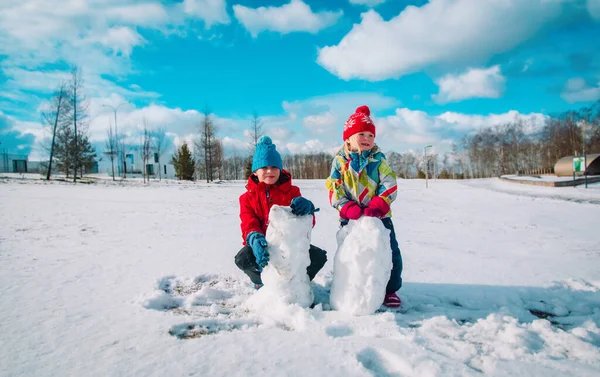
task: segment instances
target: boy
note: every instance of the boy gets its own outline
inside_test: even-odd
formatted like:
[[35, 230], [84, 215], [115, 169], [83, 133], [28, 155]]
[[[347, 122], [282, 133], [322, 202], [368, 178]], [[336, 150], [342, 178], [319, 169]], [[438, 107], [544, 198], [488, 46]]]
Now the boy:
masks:
[[[299, 188], [293, 185], [290, 173], [282, 169], [282, 159], [271, 139], [267, 136], [263, 136], [258, 142], [253, 159], [252, 168], [253, 172], [248, 179], [245, 193], [240, 196], [240, 214], [243, 243], [244, 247], [239, 251], [235, 258], [236, 265], [247, 274], [257, 290], [262, 286], [261, 273], [263, 268], [269, 263], [268, 245], [265, 236], [268, 225], [268, 218], [270, 209], [273, 205], [290, 206], [293, 214], [298, 216], [313, 215], [313, 225], [314, 223], [314, 214], [317, 210], [311, 201], [301, 196]], [[309, 252], [311, 263], [307, 268], [307, 273], [311, 281], [327, 260], [325, 251], [310, 244]]]

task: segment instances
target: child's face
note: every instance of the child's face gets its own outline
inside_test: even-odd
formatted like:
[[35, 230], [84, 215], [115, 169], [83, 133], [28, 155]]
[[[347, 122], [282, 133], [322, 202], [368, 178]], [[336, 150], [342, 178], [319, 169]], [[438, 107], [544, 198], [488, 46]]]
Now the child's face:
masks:
[[258, 178], [259, 182], [264, 182], [265, 184], [272, 185], [276, 183], [279, 179], [280, 175], [280, 169], [276, 167], [264, 167], [264, 168], [257, 169], [255, 173]]
[[355, 137], [355, 144], [351, 146], [356, 150], [360, 152], [372, 149], [374, 145], [375, 135], [370, 132], [358, 132]]

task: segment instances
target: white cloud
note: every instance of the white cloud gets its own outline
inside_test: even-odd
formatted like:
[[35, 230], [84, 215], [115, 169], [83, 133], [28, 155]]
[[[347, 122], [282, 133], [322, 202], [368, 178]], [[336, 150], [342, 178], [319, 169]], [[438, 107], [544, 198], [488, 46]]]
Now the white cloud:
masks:
[[[146, 96], [148, 93], [132, 92], [121, 88], [112, 81], [105, 79], [106, 75], [122, 78], [134, 72], [129, 56], [134, 50], [147, 43], [140, 33], [142, 29], [160, 31], [167, 34], [169, 28], [176, 28], [192, 20], [202, 19], [208, 28], [215, 24], [229, 22], [224, 0], [201, 0], [164, 4], [156, 0], [69, 0], [61, 1], [58, 7], [55, 2], [43, 0], [2, 0], [0, 4], [0, 55], [4, 55], [0, 67], [6, 76], [11, 77], [11, 70], [18, 69], [34, 72], [38, 70], [43, 72], [46, 65], [56, 63], [62, 65], [84, 67], [87, 83], [93, 83], [98, 96], [110, 95], [110, 90], [122, 94], [133, 93], [137, 96]], [[22, 90], [27, 90], [36, 85], [36, 90], [49, 91], [54, 89], [58, 81], [45, 80], [49, 85], [43, 89], [38, 85], [39, 79], [33, 86], [29, 81], [12, 76], [8, 84], [0, 88], [19, 96]], [[57, 78], [53, 70], [48, 77]], [[185, 13], [184, 4], [189, 12]]]
[[203, 20], [207, 29], [216, 24], [230, 24], [230, 19], [226, 10], [226, 0], [184, 0], [182, 5], [185, 13], [199, 18]]
[[590, 14], [594, 19], [599, 20], [600, 20], [600, 0], [587, 0], [587, 8]]
[[41, 49], [42, 53], [37, 63], [42, 64], [53, 58], [57, 60], [63, 57], [61, 53], [65, 47], [80, 51], [87, 48], [104, 38], [112, 44], [118, 44], [121, 50], [129, 50], [139, 44], [141, 36], [130, 28], [141, 27], [154, 27], [163, 26], [169, 21], [168, 10], [159, 3], [127, 4], [129, 1], [106, 2], [97, 0], [83, 1], [74, 0], [62, 2], [60, 8], [51, 2], [41, 0], [6, 0], [0, 7], [0, 41], [5, 42], [0, 46], [0, 51], [9, 56], [29, 53], [33, 50]]
[[397, 108], [395, 115], [373, 119], [377, 129], [376, 142], [385, 150], [403, 151], [411, 149], [419, 150], [426, 144], [432, 144], [440, 147], [440, 151], [448, 150], [452, 140], [457, 141], [464, 135], [479, 129], [521, 120], [525, 121], [526, 131], [530, 133], [539, 130], [547, 116], [539, 113], [522, 114], [514, 110], [504, 113], [483, 115], [448, 112], [435, 116], [422, 111], [405, 108]]
[[449, 74], [437, 80], [436, 83], [439, 87], [439, 93], [432, 96], [435, 102], [442, 104], [472, 98], [500, 98], [504, 91], [506, 78], [502, 74], [498, 65], [485, 69], [469, 69], [464, 73], [460, 75], [453, 75]]
[[149, 3], [141, 3], [127, 4], [110, 7], [106, 11], [107, 18], [113, 21], [141, 26], [148, 26], [163, 25], [169, 21], [169, 14], [166, 8], [159, 3]]
[[372, 111], [383, 110], [391, 108], [399, 104], [398, 100], [392, 97], [384, 96], [376, 93], [362, 92], [348, 92], [346, 93], [339, 93], [322, 96], [314, 97], [308, 99], [288, 102], [284, 101], [282, 105], [286, 112], [291, 113], [299, 114], [303, 117], [311, 115], [317, 115], [329, 111], [344, 122], [354, 111], [358, 107], [362, 105], [368, 105]]
[[240, 5], [233, 5], [234, 14], [241, 24], [255, 37], [261, 32], [266, 31], [274, 31], [283, 34], [294, 32], [307, 32], [315, 34], [321, 30], [336, 23], [338, 19], [343, 13], [342, 11], [334, 12], [325, 11], [316, 13], [313, 13], [310, 7], [301, 0], [291, 0], [291, 2], [280, 7], [268, 7], [250, 8]]
[[266, 130], [265, 134], [266, 133], [274, 140], [281, 143], [286, 141], [291, 137], [295, 134], [294, 133], [291, 129], [282, 127], [270, 127]]
[[453, 128], [460, 129], [468, 129], [475, 130], [513, 122], [519, 119], [524, 121], [531, 126], [527, 131], [532, 132], [542, 127], [547, 117], [546, 115], [539, 113], [522, 114], [514, 110], [512, 110], [505, 113], [497, 114], [480, 115], [474, 114], [465, 114], [453, 112], [445, 112], [436, 117], [441, 120], [448, 123], [453, 124]]
[[525, 2], [519, 0], [487, 1], [457, 0], [434, 0], [420, 7], [408, 6], [396, 17], [386, 22], [377, 12], [370, 10], [362, 15], [362, 22], [356, 25], [337, 45], [324, 47], [319, 50], [317, 62], [335, 75], [346, 80], [356, 78], [376, 81], [395, 78], [433, 66], [457, 64], [479, 65], [495, 54], [506, 52], [535, 35], [541, 28], [556, 20], [561, 14], [563, 9], [561, 0], [530, 0]]
[[175, 135], [173, 141], [173, 148], [177, 148], [183, 144], [184, 143], [185, 143], [189, 146], [188, 147], [192, 153], [195, 153], [195, 147], [194, 140], [196, 139], [196, 135], [192, 134], [188, 134], [184, 135]]
[[310, 132], [314, 134], [325, 134], [330, 132], [333, 127], [334, 127], [341, 122], [336, 115], [331, 111], [327, 111], [320, 114], [306, 116], [303, 120], [303, 124], [306, 129]]
[[[145, 120], [150, 129], [161, 127], [166, 127], [167, 131], [181, 136], [192, 133], [197, 133], [198, 126], [203, 118], [202, 114], [195, 110], [185, 110], [178, 108], [168, 108], [164, 106], [155, 104], [151, 104], [145, 107], [137, 108], [132, 105], [128, 107], [123, 105], [117, 112], [117, 118], [118, 132], [129, 137], [135, 137], [143, 127]], [[106, 136], [106, 131], [109, 126], [114, 126], [114, 112], [111, 108], [102, 107], [102, 102], [108, 102], [104, 99], [93, 98], [90, 102], [90, 114], [94, 114], [91, 119], [89, 127], [90, 139], [94, 141], [103, 140]]]
[[62, 71], [31, 71], [20, 68], [12, 67], [3, 69], [4, 74], [8, 77], [9, 81], [6, 86], [10, 88], [18, 87], [22, 89], [31, 90], [40, 92], [49, 93], [55, 90], [59, 82], [68, 80], [70, 77], [69, 73]]
[[350, 0], [348, 1], [352, 4], [359, 5], [366, 5], [370, 7], [373, 7], [381, 4], [385, 2], [387, 0]]
[[225, 153], [236, 153], [239, 155], [247, 155], [249, 150], [248, 144], [247, 140], [241, 140], [226, 136], [222, 139], [222, 143], [224, 147]]
[[593, 101], [600, 99], [600, 81], [594, 86], [589, 86], [583, 78], [573, 78], [568, 80], [562, 93], [561, 92], [561, 97], [570, 103], [578, 102], [582, 102]]
[[[19, 89], [44, 93], [50, 93], [54, 91], [60, 82], [68, 81], [71, 77], [71, 73], [62, 71], [33, 71], [13, 67], [4, 69], [4, 73], [8, 79], [5, 87], [15, 93], [14, 99], [21, 96]], [[82, 70], [82, 77], [85, 91], [99, 97], [108, 97], [112, 95], [116, 95], [125, 96], [129, 98], [155, 98], [159, 97], [159, 93], [145, 91], [138, 86], [132, 90], [126, 89], [87, 70]], [[24, 98], [31, 101], [31, 97], [25, 96]]]
[[328, 146], [319, 140], [309, 140], [299, 143], [287, 143], [281, 147], [283, 151], [293, 154], [301, 154], [318, 153], [326, 151], [331, 152], [331, 148], [328, 148]]
[[40, 130], [40, 127], [31, 122], [21, 122], [5, 114], [0, 109], [0, 148], [5, 150], [9, 153], [21, 153], [28, 154], [32, 151], [36, 137], [34, 133], [29, 130], [34, 129]]
[[128, 27], [120, 26], [118, 27], [113, 27], [105, 31], [105, 34], [90, 38], [90, 40], [98, 42], [105, 47], [109, 49], [115, 54], [120, 53], [126, 56], [130, 56], [134, 47], [142, 45], [146, 43], [146, 41], [137, 31]]

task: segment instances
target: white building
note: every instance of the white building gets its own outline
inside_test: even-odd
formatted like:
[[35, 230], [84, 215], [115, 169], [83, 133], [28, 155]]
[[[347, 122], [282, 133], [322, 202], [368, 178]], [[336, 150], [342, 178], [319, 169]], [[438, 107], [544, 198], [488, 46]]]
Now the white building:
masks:
[[17, 154], [9, 153], [4, 149], [0, 154], [0, 173], [28, 173], [28, 154]]
[[[117, 161], [120, 159], [114, 158], [114, 166], [115, 176], [123, 176], [123, 170], [125, 169], [127, 177], [134, 177], [141, 176], [145, 172], [152, 178], [159, 178], [174, 179], [176, 178], [174, 166], [171, 164], [170, 154], [165, 153], [160, 159], [160, 165], [157, 153], [153, 153], [153, 155], [144, 168], [142, 159], [139, 153], [135, 152], [129, 152], [124, 154], [124, 161]], [[112, 176], [112, 168], [110, 158], [105, 155], [99, 165], [99, 173], [105, 173], [110, 176]]]

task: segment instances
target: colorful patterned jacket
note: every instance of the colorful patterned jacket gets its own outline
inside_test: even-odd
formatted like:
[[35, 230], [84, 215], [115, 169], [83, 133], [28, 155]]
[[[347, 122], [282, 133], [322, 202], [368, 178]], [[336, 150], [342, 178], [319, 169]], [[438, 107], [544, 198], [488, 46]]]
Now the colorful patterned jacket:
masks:
[[[379, 196], [389, 204], [397, 197], [397, 188], [396, 175], [388, 164], [385, 156], [376, 145], [371, 150], [360, 153], [356, 152], [351, 153], [350, 159], [346, 158], [343, 147], [337, 152], [333, 162], [330, 176], [326, 181], [326, 186], [329, 191], [330, 204], [339, 211], [347, 203], [352, 200], [365, 208], [374, 196]], [[392, 217], [391, 210], [383, 217]]]

